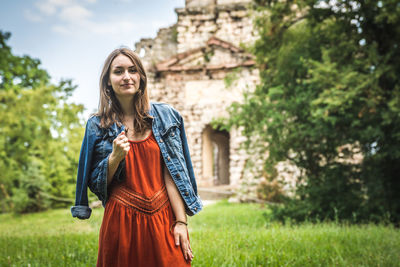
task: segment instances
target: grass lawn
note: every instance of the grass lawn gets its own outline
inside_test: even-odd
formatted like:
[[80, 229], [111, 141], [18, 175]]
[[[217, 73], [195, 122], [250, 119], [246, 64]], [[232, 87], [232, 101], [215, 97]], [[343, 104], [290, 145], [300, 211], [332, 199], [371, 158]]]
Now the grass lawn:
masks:
[[[262, 215], [266, 210], [255, 204], [230, 204], [226, 202], [221, 202], [206, 207], [200, 214], [189, 219], [191, 245], [195, 255], [192, 266], [400, 266], [400, 230], [391, 227], [377, 225], [345, 226], [333, 223], [305, 224], [294, 226], [283, 226], [277, 223], [267, 223]], [[97, 254], [98, 236], [103, 210], [99, 209], [93, 211], [92, 217], [88, 220], [82, 221], [72, 218], [68, 209], [59, 209], [41, 213], [22, 215], [0, 214], [0, 266], [95, 266]]]

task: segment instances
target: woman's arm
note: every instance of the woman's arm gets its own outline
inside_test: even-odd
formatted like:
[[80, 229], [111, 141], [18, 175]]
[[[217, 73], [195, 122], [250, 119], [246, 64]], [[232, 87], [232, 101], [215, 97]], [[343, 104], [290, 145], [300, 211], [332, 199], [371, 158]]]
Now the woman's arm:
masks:
[[[164, 163], [163, 172], [164, 170], [164, 177], [167, 190], [169, 198], [176, 220], [174, 227], [174, 233], [173, 231], [176, 246], [180, 245], [184, 256], [187, 261], [192, 261], [193, 257], [193, 254], [191, 250], [188, 238], [188, 231], [186, 223], [187, 223], [187, 218], [186, 216], [184, 203], [182, 198], [167, 168]], [[179, 223], [183, 221], [185, 223]]]

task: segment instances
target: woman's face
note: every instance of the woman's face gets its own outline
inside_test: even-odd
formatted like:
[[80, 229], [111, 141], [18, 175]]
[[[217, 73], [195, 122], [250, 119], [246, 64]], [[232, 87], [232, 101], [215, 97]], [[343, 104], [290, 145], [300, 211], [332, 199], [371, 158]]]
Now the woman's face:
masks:
[[110, 69], [109, 85], [111, 85], [113, 89], [115, 94], [117, 97], [132, 96], [139, 90], [140, 84], [140, 76], [135, 66], [129, 57], [121, 54], [115, 57], [111, 64]]

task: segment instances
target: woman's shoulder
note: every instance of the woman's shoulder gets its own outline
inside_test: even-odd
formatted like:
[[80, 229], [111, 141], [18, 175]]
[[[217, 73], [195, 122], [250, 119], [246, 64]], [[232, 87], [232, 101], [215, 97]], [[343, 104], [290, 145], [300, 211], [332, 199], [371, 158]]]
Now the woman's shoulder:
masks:
[[181, 125], [182, 121], [182, 117], [180, 114], [175, 108], [170, 105], [165, 103], [151, 102], [151, 115], [156, 117], [157, 118], [162, 121], [164, 126], [168, 127], [172, 125]]
[[165, 110], [174, 110], [176, 111], [174, 107], [171, 105], [166, 103], [160, 102], [153, 102], [152, 100], [151, 105], [152, 109], [153, 108]]
[[100, 116], [96, 114], [92, 114], [87, 121], [86, 126], [87, 130], [91, 133], [95, 133], [98, 137], [98, 135], [102, 135], [109, 129], [105, 129], [101, 127], [101, 118]]
[[158, 102], [151, 102], [151, 109], [153, 109], [157, 111], [158, 113], [162, 113], [166, 115], [171, 115], [175, 116], [179, 118], [181, 117], [180, 113], [171, 105], [166, 103]]
[[89, 126], [93, 126], [100, 127], [100, 116], [96, 114], [92, 114], [87, 121], [87, 125]]

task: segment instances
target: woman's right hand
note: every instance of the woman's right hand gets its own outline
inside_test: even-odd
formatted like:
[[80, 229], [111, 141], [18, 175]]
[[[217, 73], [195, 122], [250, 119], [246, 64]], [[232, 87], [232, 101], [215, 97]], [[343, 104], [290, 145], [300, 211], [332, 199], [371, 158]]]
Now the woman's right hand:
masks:
[[110, 156], [110, 159], [116, 160], [118, 162], [122, 161], [126, 156], [128, 153], [130, 149], [130, 145], [127, 137], [126, 136], [124, 131], [122, 131], [113, 141], [113, 147], [112, 152]]

